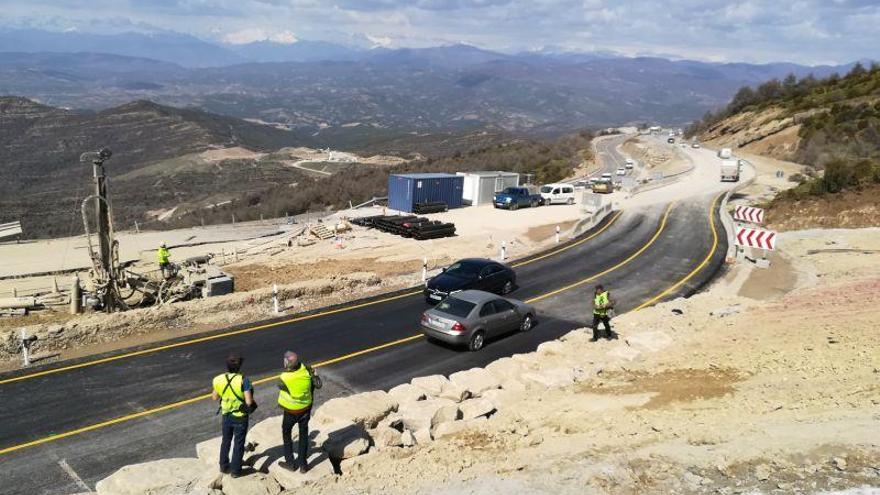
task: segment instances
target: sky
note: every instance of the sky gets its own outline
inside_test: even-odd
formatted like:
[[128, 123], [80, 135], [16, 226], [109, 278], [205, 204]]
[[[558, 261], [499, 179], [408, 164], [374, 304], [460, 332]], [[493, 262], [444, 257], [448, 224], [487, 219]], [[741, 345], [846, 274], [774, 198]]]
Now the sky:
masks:
[[363, 46], [420, 47], [462, 43], [506, 53], [547, 49], [578, 52], [611, 51], [627, 55], [652, 55], [724, 62], [758, 62], [787, 61], [810, 64], [838, 64], [864, 58], [880, 60], [880, 0], [798, 0], [794, 1], [652, 0], [645, 1], [553, 0], [191, 0], [0, 0], [0, 26], [88, 30], [95, 32], [164, 29], [190, 34], [213, 42], [238, 43], [267, 40], [287, 44], [302, 40], [322, 40]]

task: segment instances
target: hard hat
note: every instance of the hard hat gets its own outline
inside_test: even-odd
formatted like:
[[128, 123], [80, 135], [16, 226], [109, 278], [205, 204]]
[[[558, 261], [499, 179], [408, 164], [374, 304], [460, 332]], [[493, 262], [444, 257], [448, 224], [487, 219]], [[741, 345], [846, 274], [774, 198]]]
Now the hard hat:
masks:
[[164, 247], [163, 248], [167, 247], [167, 243], [163, 241], [160, 245], [160, 247]]

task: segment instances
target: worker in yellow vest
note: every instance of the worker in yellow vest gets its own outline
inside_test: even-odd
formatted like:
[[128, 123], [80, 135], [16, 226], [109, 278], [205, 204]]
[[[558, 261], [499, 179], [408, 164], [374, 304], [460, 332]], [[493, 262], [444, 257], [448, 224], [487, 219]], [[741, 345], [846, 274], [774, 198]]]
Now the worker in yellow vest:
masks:
[[167, 247], [167, 242], [162, 242], [157, 252], [157, 263], [160, 269], [163, 278], [168, 278], [171, 272], [170, 267], [170, 252]]
[[610, 296], [610, 293], [604, 289], [603, 285], [597, 285], [595, 288], [593, 304], [593, 320], [592, 324], [593, 336], [591, 340], [593, 342], [597, 341], [600, 337], [598, 331], [598, 327], [601, 322], [604, 326], [606, 339], [610, 340], [617, 335], [612, 330], [610, 324], [610, 316], [609, 311], [613, 309], [614, 303]]
[[[314, 390], [321, 387], [321, 380], [310, 367], [301, 362], [297, 354], [288, 350], [284, 355], [283, 366], [284, 370], [279, 376], [277, 385], [279, 389], [278, 404], [283, 412], [282, 431], [284, 460], [279, 463], [280, 467], [293, 471], [299, 470], [302, 474], [308, 471], [308, 455], [309, 439], [308, 424], [312, 407]], [[292, 430], [294, 425], [298, 425], [298, 457], [294, 459], [293, 450]]]
[[[219, 464], [221, 472], [230, 473], [232, 477], [241, 477], [246, 434], [248, 429], [249, 415], [257, 407], [253, 397], [253, 388], [249, 380], [239, 372], [244, 358], [237, 354], [232, 354], [226, 359], [227, 372], [219, 375], [213, 379], [212, 390], [212, 400], [219, 401], [218, 413], [222, 413], [222, 435]], [[232, 458], [229, 457], [230, 445], [232, 445]]]

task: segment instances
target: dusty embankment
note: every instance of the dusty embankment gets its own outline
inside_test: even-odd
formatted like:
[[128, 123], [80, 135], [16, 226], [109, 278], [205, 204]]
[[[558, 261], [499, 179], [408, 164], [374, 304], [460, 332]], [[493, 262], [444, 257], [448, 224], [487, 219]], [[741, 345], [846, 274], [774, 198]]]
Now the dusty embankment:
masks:
[[635, 137], [626, 141], [622, 146], [624, 153], [646, 166], [646, 172], [650, 175], [661, 173], [665, 176], [679, 174], [691, 168], [692, 164], [676, 151], [676, 147], [650, 137], [645, 139]]
[[808, 493], [871, 486], [880, 491], [880, 341], [876, 337], [880, 291], [880, 229], [786, 232], [779, 243], [786, 262], [776, 269], [789, 280], [774, 293], [756, 291], [750, 281], [766, 272], [744, 264], [735, 265], [706, 292], [621, 316], [614, 321], [620, 339], [593, 343], [583, 329], [541, 345], [536, 352], [501, 359], [485, 367], [451, 375], [420, 378], [387, 392], [371, 392], [328, 401], [314, 414], [312, 470], [305, 476], [278, 469], [278, 420], [270, 419], [253, 428], [254, 451], [248, 456], [258, 472], [235, 480], [215, 473], [216, 439], [198, 445], [199, 459], [175, 459], [127, 467], [97, 485], [98, 493], [325, 494], [348, 493], [406, 494], [501, 493]]

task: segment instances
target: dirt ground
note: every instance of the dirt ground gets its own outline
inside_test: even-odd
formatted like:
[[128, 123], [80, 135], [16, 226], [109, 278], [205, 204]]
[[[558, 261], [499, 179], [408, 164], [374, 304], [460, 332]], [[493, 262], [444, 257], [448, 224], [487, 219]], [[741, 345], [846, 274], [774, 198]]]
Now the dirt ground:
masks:
[[623, 152], [641, 163], [646, 164], [646, 172], [650, 175], [656, 172], [661, 172], [666, 176], [677, 174], [686, 171], [692, 166], [690, 162], [682, 157], [675, 147], [655, 139], [642, 139], [637, 136], [626, 141], [622, 146]]
[[[789, 262], [778, 262], [773, 270], [732, 270], [705, 293], [624, 315], [614, 321], [619, 340], [585, 345], [580, 360], [594, 373], [587, 381], [538, 396], [523, 397], [523, 404], [506, 408], [476, 428], [418, 447], [364, 455], [338, 478], [321, 481], [297, 493], [477, 494], [530, 493], [550, 494], [731, 493], [851, 493], [880, 493], [880, 339], [875, 338], [880, 315], [880, 263], [864, 252], [880, 248], [880, 229], [792, 232], [784, 238], [780, 254]], [[777, 277], [788, 281], [758, 294], [754, 287]]]

